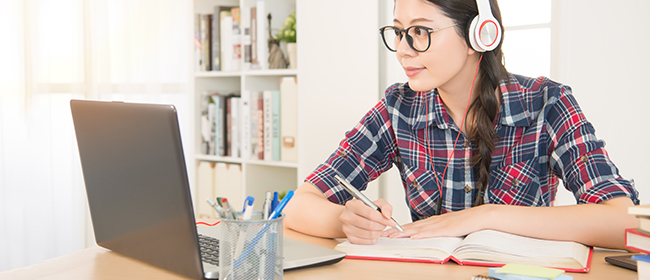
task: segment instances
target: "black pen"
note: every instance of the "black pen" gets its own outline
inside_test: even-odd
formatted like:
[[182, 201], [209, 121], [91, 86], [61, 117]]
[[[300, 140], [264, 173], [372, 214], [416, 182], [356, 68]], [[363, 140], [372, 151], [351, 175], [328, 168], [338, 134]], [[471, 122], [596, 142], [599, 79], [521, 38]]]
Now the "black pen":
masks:
[[[357, 189], [344, 179], [338, 176], [339, 175], [334, 175], [335, 178], [344, 189], [357, 199], [362, 201], [363, 203], [372, 208], [380, 212], [381, 214], [381, 209]], [[394, 228], [399, 231], [403, 233], [404, 233], [403, 229], [401, 227], [394, 218], [390, 218], [395, 222], [396, 226]]]

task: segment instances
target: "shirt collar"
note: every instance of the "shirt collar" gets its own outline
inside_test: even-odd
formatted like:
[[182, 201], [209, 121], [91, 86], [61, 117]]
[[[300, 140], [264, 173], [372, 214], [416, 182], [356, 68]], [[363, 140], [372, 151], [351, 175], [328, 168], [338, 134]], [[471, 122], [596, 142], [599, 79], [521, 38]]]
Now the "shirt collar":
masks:
[[[531, 110], [526, 101], [531, 94], [529, 89], [522, 86], [519, 82], [518, 76], [510, 74], [508, 80], [504, 79], [500, 84], [500, 88], [502, 93], [502, 102], [497, 122], [505, 126], [525, 127], [529, 126], [533, 123]], [[413, 129], [424, 129], [425, 126], [436, 124], [439, 129], [448, 129], [450, 125], [449, 115], [446, 111], [444, 104], [438, 93], [437, 89], [425, 92], [415, 92], [410, 89], [407, 82], [406, 86], [414, 98], [413, 103], [412, 111], [414, 118], [411, 118]], [[425, 103], [428, 107], [424, 107]]]

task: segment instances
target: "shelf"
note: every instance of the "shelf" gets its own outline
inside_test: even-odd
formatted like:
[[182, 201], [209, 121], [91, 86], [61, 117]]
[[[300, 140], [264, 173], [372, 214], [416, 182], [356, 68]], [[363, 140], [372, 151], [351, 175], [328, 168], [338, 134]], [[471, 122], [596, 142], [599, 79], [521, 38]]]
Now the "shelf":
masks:
[[264, 166], [284, 167], [291, 168], [297, 168], [299, 163], [291, 162], [274, 161], [254, 160], [244, 160], [240, 158], [232, 157], [226, 157], [207, 155], [202, 154], [198, 154], [194, 156], [196, 160], [203, 161], [219, 162], [239, 164], [244, 164], [242, 163], [248, 164]]
[[271, 69], [269, 70], [260, 70], [238, 71], [232, 72], [212, 71], [196, 72], [194, 76], [197, 78], [203, 78], [226, 77], [230, 77], [253, 76], [293, 76], [297, 75], [297, 69]]

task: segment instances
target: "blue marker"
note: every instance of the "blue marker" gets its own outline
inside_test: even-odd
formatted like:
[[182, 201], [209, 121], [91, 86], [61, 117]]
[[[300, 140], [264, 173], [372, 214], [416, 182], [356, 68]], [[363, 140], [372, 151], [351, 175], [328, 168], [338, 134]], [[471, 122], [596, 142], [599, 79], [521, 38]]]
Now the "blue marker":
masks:
[[254, 199], [252, 196], [247, 196], [247, 197], [244, 202], [244, 206], [242, 212], [243, 218], [241, 219], [246, 220], [250, 220], [251, 216], [252, 216]]
[[294, 191], [290, 189], [282, 200], [273, 211], [269, 217], [269, 220], [277, 218], [281, 213], [283, 209], [292, 197], [294, 193]]
[[273, 198], [271, 204], [271, 212], [274, 211], [279, 203], [279, 198], [278, 193], [276, 190], [273, 194]]

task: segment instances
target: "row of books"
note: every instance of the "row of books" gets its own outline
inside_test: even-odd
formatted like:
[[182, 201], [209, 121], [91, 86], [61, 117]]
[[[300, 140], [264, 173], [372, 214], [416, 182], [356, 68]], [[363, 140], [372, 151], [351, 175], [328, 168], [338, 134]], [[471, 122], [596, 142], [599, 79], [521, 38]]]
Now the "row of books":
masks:
[[295, 6], [285, 1], [273, 2], [260, 0], [256, 2], [254, 6], [241, 8], [234, 6], [214, 6], [214, 13], [196, 14], [194, 28], [195, 61], [196, 71], [235, 71], [259, 69], [268, 69], [268, 59], [269, 55], [268, 42], [270, 31], [268, 18], [269, 14], [273, 17], [273, 29], [279, 29], [281, 21], [288, 16], [291, 11], [295, 10]]
[[633, 251], [639, 252], [642, 254], [633, 255], [631, 259], [636, 260], [636, 264], [638, 276], [638, 279], [650, 279], [650, 205], [641, 205], [628, 208], [628, 214], [635, 215], [639, 221], [639, 225], [638, 228], [632, 228], [626, 229], [625, 241], [627, 248]]
[[297, 83], [295, 77], [286, 77], [281, 79], [280, 90], [251, 91], [247, 90], [242, 91], [240, 95], [234, 94], [223, 94], [216, 92], [206, 92], [201, 98], [201, 153], [211, 155], [241, 158], [245, 160], [253, 159], [292, 162], [297, 162]]

